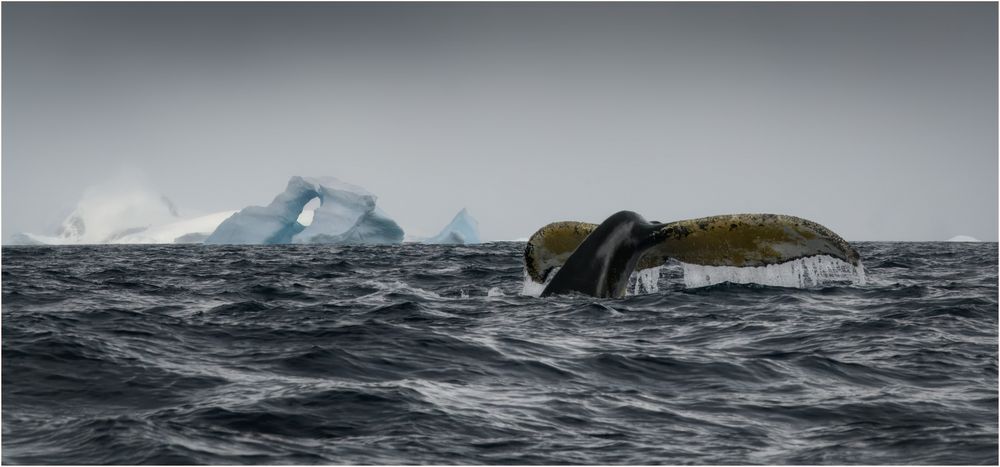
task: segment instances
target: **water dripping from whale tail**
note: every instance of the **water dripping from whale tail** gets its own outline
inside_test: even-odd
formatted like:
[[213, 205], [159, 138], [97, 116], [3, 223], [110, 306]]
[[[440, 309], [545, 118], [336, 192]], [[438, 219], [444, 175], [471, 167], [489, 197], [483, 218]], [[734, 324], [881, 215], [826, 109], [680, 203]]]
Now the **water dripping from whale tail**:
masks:
[[784, 263], [753, 267], [711, 266], [683, 263], [684, 281], [687, 288], [703, 287], [722, 283], [751, 284], [780, 287], [806, 288], [833, 283], [850, 283], [854, 285], [864, 285], [865, 279], [863, 269], [860, 265], [856, 266], [826, 255], [820, 255], [793, 260]]
[[[659, 291], [659, 280], [663, 266], [634, 271], [629, 278], [626, 295], [630, 296], [655, 293]], [[526, 272], [524, 276], [521, 295], [539, 297], [545, 289], [548, 284], [558, 271], [557, 267], [548, 275], [548, 279], [543, 283], [535, 282]]]

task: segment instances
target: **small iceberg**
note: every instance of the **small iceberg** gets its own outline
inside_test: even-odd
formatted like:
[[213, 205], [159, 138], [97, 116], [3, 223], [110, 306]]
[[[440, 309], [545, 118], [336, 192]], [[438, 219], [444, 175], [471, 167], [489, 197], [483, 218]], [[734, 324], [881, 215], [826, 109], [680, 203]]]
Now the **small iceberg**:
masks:
[[958, 235], [946, 240], [949, 242], [979, 242], [981, 241], [971, 236], [963, 235]]
[[478, 225], [478, 221], [469, 214], [467, 209], [463, 208], [441, 232], [434, 236], [422, 242], [426, 244], [477, 244], [481, 243]]

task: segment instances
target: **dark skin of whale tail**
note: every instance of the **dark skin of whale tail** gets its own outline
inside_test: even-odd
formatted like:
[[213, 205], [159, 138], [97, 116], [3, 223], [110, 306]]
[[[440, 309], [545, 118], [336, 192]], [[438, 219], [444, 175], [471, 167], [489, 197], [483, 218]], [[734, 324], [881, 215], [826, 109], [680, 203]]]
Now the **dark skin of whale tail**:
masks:
[[623, 293], [630, 275], [642, 254], [655, 245], [659, 226], [648, 222], [639, 215], [630, 211], [622, 211], [613, 215], [593, 230], [575, 250], [552, 280], [543, 291], [542, 296], [578, 292], [597, 297], [617, 297]]
[[832, 231], [812, 221], [792, 216], [768, 214], [740, 214], [716, 216], [667, 223], [649, 222], [634, 212], [622, 211], [613, 215], [599, 225], [569, 221], [552, 223], [541, 228], [530, 238], [525, 250], [526, 273], [533, 280], [542, 284], [559, 268], [541, 296], [576, 292], [597, 297], [622, 297], [632, 271], [660, 266], [671, 258], [687, 263], [714, 266], [754, 267], [782, 263], [811, 256], [828, 255], [856, 266], [860, 263], [857, 251]]

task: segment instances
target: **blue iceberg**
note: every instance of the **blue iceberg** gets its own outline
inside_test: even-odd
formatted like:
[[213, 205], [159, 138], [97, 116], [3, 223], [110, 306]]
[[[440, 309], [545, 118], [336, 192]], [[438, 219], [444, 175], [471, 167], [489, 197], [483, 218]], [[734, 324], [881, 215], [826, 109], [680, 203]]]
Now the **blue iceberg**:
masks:
[[[205, 244], [273, 244], [296, 243], [367, 244], [401, 243], [404, 235], [403, 230], [390, 218], [376, 206], [377, 197], [360, 187], [343, 182], [332, 177], [305, 177], [295, 176], [290, 179], [284, 192], [280, 194], [267, 206], [250, 206], [234, 214], [223, 222], [205, 240]], [[307, 203], [317, 197], [321, 205], [313, 212], [312, 221], [307, 227], [297, 221]]]
[[469, 214], [467, 209], [463, 208], [443, 230], [435, 236], [423, 241], [423, 243], [430, 244], [477, 244], [481, 242], [478, 225], [478, 221]]

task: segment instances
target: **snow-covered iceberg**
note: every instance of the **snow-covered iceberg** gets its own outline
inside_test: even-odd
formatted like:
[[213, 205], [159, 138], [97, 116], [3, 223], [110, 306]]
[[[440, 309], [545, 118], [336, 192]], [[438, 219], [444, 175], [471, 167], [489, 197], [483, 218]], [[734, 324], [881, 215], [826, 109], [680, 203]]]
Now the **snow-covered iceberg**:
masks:
[[433, 237], [423, 241], [423, 243], [430, 244], [477, 244], [481, 242], [478, 225], [478, 221], [469, 214], [467, 209], [463, 208], [442, 231]]
[[53, 235], [25, 233], [14, 234], [11, 238], [11, 244], [90, 244], [115, 243], [123, 238], [145, 231], [153, 226], [175, 222], [181, 219], [176, 206], [166, 197], [146, 187], [137, 179], [120, 177], [107, 183], [90, 187], [86, 190], [74, 209], [62, 222]]
[[[390, 218], [376, 206], [377, 197], [360, 187], [343, 182], [331, 177], [306, 177], [294, 176], [289, 181], [285, 191], [280, 194], [267, 206], [250, 206], [234, 214], [223, 222], [204, 241], [208, 244], [271, 244], [294, 243], [325, 243], [346, 244], [369, 243], [401, 243], [404, 231]], [[317, 197], [321, 205], [313, 211], [311, 222], [307, 227], [298, 221], [306, 204]]]
[[141, 231], [129, 234], [116, 239], [113, 243], [134, 244], [192, 243], [201, 243], [225, 220], [237, 212], [230, 210], [210, 214], [150, 227]]
[[41, 236], [34, 234], [23, 232], [12, 234], [7, 244], [12, 245], [46, 245], [45, 238]]

